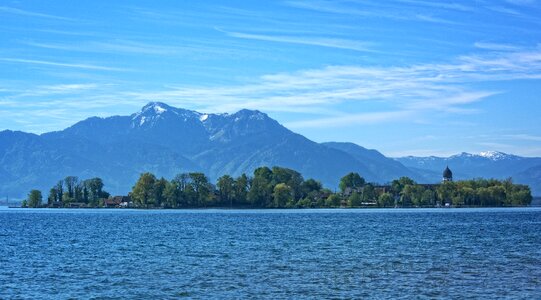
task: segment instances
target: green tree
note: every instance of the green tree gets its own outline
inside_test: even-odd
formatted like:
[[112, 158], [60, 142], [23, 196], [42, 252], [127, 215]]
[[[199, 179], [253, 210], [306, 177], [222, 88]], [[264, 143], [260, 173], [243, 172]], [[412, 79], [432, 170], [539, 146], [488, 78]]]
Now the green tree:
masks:
[[82, 183], [78, 182], [74, 187], [74, 196], [75, 202], [84, 202], [83, 191], [84, 187], [83, 187]]
[[[195, 205], [195, 193], [193, 193], [193, 189], [190, 184], [190, 179], [188, 173], [183, 173], [175, 176], [175, 178], [171, 181], [172, 185], [170, 189], [174, 189], [174, 191], [169, 189], [168, 196], [167, 196], [173, 207], [190, 207]], [[188, 186], [190, 188], [188, 191]]]
[[232, 207], [233, 205], [233, 201], [235, 194], [235, 181], [231, 176], [227, 175], [224, 175], [219, 178], [217, 182], [217, 186], [219, 198], [219, 202], [223, 205], [228, 205]]
[[351, 207], [360, 207], [362, 204], [362, 199], [360, 194], [356, 192], [354, 192], [349, 196], [348, 201], [348, 206]]
[[511, 192], [507, 194], [509, 198], [508, 201], [509, 205], [518, 206], [526, 206], [531, 204], [532, 198], [531, 191], [529, 187], [525, 185], [515, 185]]
[[196, 172], [192, 172], [194, 173], [189, 173], [189, 177], [191, 181], [190, 185], [195, 193], [196, 197], [196, 206], [198, 207], [207, 206], [211, 202], [213, 194], [211, 194], [212, 188], [207, 177], [202, 173]]
[[136, 206], [146, 208], [150, 207], [154, 204], [155, 198], [155, 194], [154, 187], [155, 189], [156, 178], [153, 174], [149, 173], [143, 173], [138, 180], [135, 185], [132, 189], [131, 196], [133, 201]]
[[344, 192], [347, 188], [356, 189], [363, 187], [365, 184], [365, 179], [362, 177], [357, 173], [352, 172], [342, 177], [340, 180], [339, 186], [342, 192]]
[[317, 192], [321, 191], [323, 187], [322, 186], [321, 182], [315, 180], [311, 178], [302, 183], [301, 186], [302, 193], [302, 197], [306, 197], [308, 195], [313, 192]]
[[284, 183], [278, 183], [274, 188], [273, 197], [274, 201], [273, 202], [273, 206], [279, 208], [285, 207], [287, 203], [293, 200], [293, 190], [291, 187]]
[[501, 206], [504, 204], [506, 197], [505, 190], [503, 186], [497, 185], [495, 185], [488, 188], [490, 194], [491, 206]]
[[453, 182], [447, 181], [439, 185], [436, 190], [441, 205], [445, 205], [447, 203], [451, 203], [452, 205], [452, 201], [454, 194], [455, 190], [455, 183]]
[[84, 181], [84, 185], [87, 191], [88, 196], [88, 202], [97, 204], [97, 201], [100, 199], [109, 197], [109, 194], [103, 190], [104, 186], [103, 180], [100, 178], [96, 177], [94, 178], [88, 179]]
[[273, 186], [271, 182], [272, 178], [272, 172], [269, 168], [265, 167], [260, 167], [254, 171], [254, 177], [252, 180], [250, 189], [248, 193], [248, 200], [253, 206], [258, 207], [271, 207], [273, 199], [272, 198]]
[[178, 187], [178, 183], [176, 181], [172, 180], [172, 181], [167, 183], [163, 193], [165, 201], [164, 202], [164, 207], [167, 208], [177, 208], [179, 204], [179, 201], [181, 192]]
[[334, 193], [332, 194], [330, 194], [325, 201], [326, 206], [331, 207], [340, 207], [341, 203], [341, 199], [342, 200], [340, 196]]
[[272, 177], [271, 184], [273, 187], [279, 183], [283, 183], [287, 185], [291, 188], [292, 192], [293, 199], [298, 200], [303, 196], [302, 185], [304, 180], [301, 174], [294, 170], [288, 168], [276, 167], [272, 167]]
[[433, 206], [435, 203], [436, 196], [434, 191], [430, 189], [426, 189], [422, 194], [421, 200], [420, 203], [421, 206]]
[[155, 181], [153, 191], [154, 189], [154, 206], [157, 207], [162, 207], [165, 203], [165, 190], [167, 186], [168, 182], [167, 180], [162, 177], [161, 179]]
[[64, 180], [64, 184], [65, 184], [69, 199], [70, 198], [76, 199], [75, 198], [75, 187], [77, 186], [78, 182], [78, 178], [75, 176], [67, 176]]
[[399, 196], [406, 185], [413, 185], [416, 183], [411, 178], [407, 177], [404, 176], [396, 180], [393, 180], [391, 184], [391, 189], [393, 193], [395, 196]]
[[42, 195], [41, 191], [33, 189], [34, 190], [31, 190], [28, 196], [27, 202], [29, 207], [34, 208], [40, 207], [42, 203]]
[[234, 192], [235, 202], [242, 205], [243, 204], [247, 204], [247, 200], [248, 194], [250, 187], [250, 181], [246, 174], [243, 173], [242, 175], [237, 178], [234, 182]]
[[57, 198], [56, 196], [57, 201], [63, 201], [63, 192], [64, 194], [63, 187], [63, 181], [61, 180], [59, 181], [58, 181], [54, 188], [56, 188], [55, 189], [57, 193]]
[[375, 189], [373, 185], [374, 184], [367, 183], [362, 189], [361, 195], [362, 197], [362, 201], [365, 202], [376, 202], [377, 200]]
[[58, 201], [58, 193], [56, 189], [54, 187], [50, 189], [49, 194], [47, 200], [48, 200], [48, 204], [50, 207], [54, 203]]
[[385, 193], [380, 194], [378, 198], [378, 205], [381, 207], [393, 207], [394, 205], [394, 200], [393, 196], [389, 193], [385, 192]]

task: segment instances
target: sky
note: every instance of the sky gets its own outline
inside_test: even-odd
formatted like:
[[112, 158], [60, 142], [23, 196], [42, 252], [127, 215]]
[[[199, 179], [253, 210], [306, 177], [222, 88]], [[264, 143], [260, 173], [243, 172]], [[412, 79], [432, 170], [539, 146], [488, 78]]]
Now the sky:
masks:
[[377, 150], [388, 156], [446, 156], [464, 152], [499, 151], [525, 156], [541, 156], [541, 0], [505, 0], [449, 2], [421, 0], [369, 1], [299, 1], [293, 0], [261, 1], [20, 1], [0, 0], [0, 130], [19, 130], [38, 134], [62, 129], [91, 116], [131, 115], [150, 101], [160, 101], [174, 106], [206, 113], [232, 113], [244, 108], [260, 110], [290, 129], [317, 142], [334, 141], [351, 142]]

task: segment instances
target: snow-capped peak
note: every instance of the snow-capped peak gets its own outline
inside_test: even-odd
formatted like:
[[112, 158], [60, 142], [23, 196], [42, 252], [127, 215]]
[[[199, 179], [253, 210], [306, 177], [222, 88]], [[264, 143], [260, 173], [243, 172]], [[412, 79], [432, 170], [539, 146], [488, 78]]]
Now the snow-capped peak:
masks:
[[208, 119], [209, 115], [207, 114], [203, 114], [201, 115], [200, 115], [199, 119], [202, 123], [203, 122]]
[[155, 106], [154, 105], [154, 109], [156, 113], [156, 114], [160, 114], [168, 110], [158, 105]]
[[484, 151], [479, 153], [479, 156], [493, 160], [500, 160], [505, 159], [508, 155], [504, 153], [496, 151]]
[[150, 102], [142, 108], [142, 112], [145, 112], [154, 111], [155, 114], [161, 114], [167, 111], [170, 107], [167, 105], [163, 103], [159, 102]]

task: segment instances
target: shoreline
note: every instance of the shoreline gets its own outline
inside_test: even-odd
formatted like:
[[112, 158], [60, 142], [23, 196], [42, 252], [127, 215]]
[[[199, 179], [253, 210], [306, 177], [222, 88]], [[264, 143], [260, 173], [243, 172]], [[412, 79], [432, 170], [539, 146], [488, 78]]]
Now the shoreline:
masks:
[[541, 205], [517, 206], [457, 206], [443, 207], [445, 206], [437, 207], [432, 206], [418, 207], [325, 207], [303, 208], [260, 208], [252, 207], [248, 208], [236, 207], [203, 207], [169, 208], [137, 208], [133, 207], [127, 208], [116, 208], [94, 207], [41, 207], [35, 208], [15, 206], [4, 206], [0, 205], [0, 209], [51, 210], [101, 210], [120, 211], [124, 210], [139, 211], [173, 211], [188, 210], [195, 211], [199, 210], [203, 211], [208, 210], [219, 210], [230, 211], [234, 210], [243, 211], [269, 211], [278, 210], [291, 211], [314, 210], [338, 210], [342, 211], [351, 210], [405, 210], [428, 209], [439, 209], [443, 210], [452, 209], [485, 209], [489, 208], [496, 209], [500, 208], [504, 209], [513, 208], [541, 208]]

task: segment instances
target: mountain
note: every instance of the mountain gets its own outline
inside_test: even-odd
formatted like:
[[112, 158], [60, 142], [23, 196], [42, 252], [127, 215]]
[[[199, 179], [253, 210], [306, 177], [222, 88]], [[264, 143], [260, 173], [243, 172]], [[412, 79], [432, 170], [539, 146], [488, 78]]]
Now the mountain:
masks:
[[143, 107], [140, 111], [129, 116], [115, 116], [104, 118], [92, 117], [77, 123], [64, 130], [38, 135], [7, 130], [0, 132], [0, 195], [8, 195], [12, 198], [23, 198], [30, 189], [38, 188], [45, 194], [58, 180], [70, 175], [86, 178], [97, 176], [102, 178], [106, 184], [106, 189], [114, 194], [126, 194], [143, 171], [170, 178], [181, 172], [198, 171], [204, 172], [214, 181], [223, 174], [239, 175], [243, 173], [251, 174], [255, 168], [262, 166], [280, 166], [292, 168], [302, 173], [307, 178], [316, 178], [329, 187], [336, 187], [341, 176], [352, 171], [358, 172], [371, 181], [383, 180], [367, 166], [365, 161], [361, 161], [342, 151], [316, 143], [289, 130], [260, 111], [242, 110], [233, 114], [207, 114], [176, 108], [157, 102], [151, 102]]
[[418, 182], [425, 182], [426, 180], [422, 174], [409, 169], [399, 162], [385, 156], [376, 150], [365, 148], [353, 143], [341, 142], [328, 142], [322, 144], [328, 147], [336, 149], [347, 153], [360, 162], [363, 162], [371, 172], [378, 175], [382, 182], [389, 182], [402, 176], [406, 176], [411, 178]]
[[442, 170], [447, 166], [453, 171], [453, 176], [455, 180], [478, 178], [481, 177], [486, 178], [505, 179], [511, 177], [515, 182], [530, 185], [533, 195], [541, 195], [541, 158], [522, 157], [505, 153], [492, 151], [488, 151], [477, 154], [463, 153], [447, 157], [415, 157], [411, 156], [398, 158], [396, 160], [413, 171], [424, 175], [425, 178], [434, 178], [433, 183], [440, 179], [434, 175], [438, 173], [440, 178]]
[[351, 143], [317, 143], [291, 131], [258, 110], [241, 110], [232, 114], [207, 114], [169, 106], [159, 102], [150, 102], [139, 111], [129, 116], [91, 117], [63, 130], [39, 135], [7, 130], [0, 132], [0, 197], [8, 196], [12, 199], [24, 198], [30, 189], [37, 188], [46, 196], [50, 188], [59, 180], [69, 175], [77, 176], [82, 179], [100, 176], [104, 181], [106, 190], [114, 194], [126, 194], [142, 172], [150, 172], [169, 179], [181, 172], [200, 171], [208, 175], [213, 182], [224, 173], [237, 176], [243, 173], [251, 175], [254, 169], [261, 166], [281, 166], [297, 170], [306, 178], [314, 178], [321, 181], [326, 187], [336, 188], [341, 177], [350, 172], [359, 172], [368, 182], [385, 183], [402, 176], [408, 176], [419, 182], [439, 182], [444, 168], [449, 165], [457, 179], [481, 177], [506, 178], [512, 176], [519, 182], [531, 184], [534, 193], [540, 194], [541, 158], [525, 158], [497, 152], [488, 152], [475, 155], [465, 153], [447, 158], [429, 157], [409, 157], [394, 159], [388, 158], [375, 150], [370, 150]]

